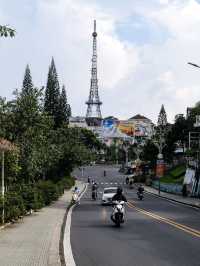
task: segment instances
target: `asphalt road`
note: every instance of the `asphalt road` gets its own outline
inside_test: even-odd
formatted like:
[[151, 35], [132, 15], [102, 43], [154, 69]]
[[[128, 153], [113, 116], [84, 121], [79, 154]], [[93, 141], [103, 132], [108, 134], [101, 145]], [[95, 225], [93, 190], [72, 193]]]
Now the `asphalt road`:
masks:
[[[184, 206], [177, 204], [146, 194], [143, 201], [138, 201], [136, 193], [136, 189], [131, 190], [124, 185], [124, 176], [120, 175], [116, 168], [97, 166], [85, 169], [83, 178], [81, 176], [81, 172], [77, 171], [76, 175], [86, 180], [88, 175], [94, 179], [99, 183], [99, 199], [96, 203], [91, 200], [90, 186], [81, 201], [81, 204], [74, 209], [72, 216], [71, 238], [72, 250], [74, 257], [77, 266], [155, 266], [200, 266], [200, 211]], [[126, 220], [124, 225], [120, 228], [116, 228], [110, 220], [110, 215], [112, 211], [112, 207], [106, 206], [101, 206], [101, 193], [104, 187], [113, 186], [121, 184], [129, 201], [126, 207]], [[103, 178], [103, 170], [106, 169], [107, 176]]]

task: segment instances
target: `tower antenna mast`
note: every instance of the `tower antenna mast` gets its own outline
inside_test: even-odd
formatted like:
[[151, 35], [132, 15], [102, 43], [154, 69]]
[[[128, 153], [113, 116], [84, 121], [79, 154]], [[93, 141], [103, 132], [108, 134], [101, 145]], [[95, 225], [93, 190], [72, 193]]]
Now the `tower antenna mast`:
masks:
[[90, 89], [88, 101], [86, 102], [87, 106], [86, 120], [88, 125], [91, 126], [99, 126], [101, 123], [102, 118], [100, 105], [101, 107], [102, 103], [100, 100], [98, 90], [97, 68], [97, 39], [96, 24], [96, 20], [94, 20], [94, 32], [92, 33], [93, 39], [93, 46], [92, 63], [91, 74]]

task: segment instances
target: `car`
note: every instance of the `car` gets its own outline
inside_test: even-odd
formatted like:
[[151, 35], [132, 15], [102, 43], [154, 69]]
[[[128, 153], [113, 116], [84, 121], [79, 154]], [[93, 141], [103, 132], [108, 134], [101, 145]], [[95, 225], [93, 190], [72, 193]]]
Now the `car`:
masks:
[[111, 205], [112, 203], [112, 197], [115, 195], [117, 191], [117, 187], [107, 187], [106, 189], [105, 187], [103, 192], [102, 199], [102, 205]]

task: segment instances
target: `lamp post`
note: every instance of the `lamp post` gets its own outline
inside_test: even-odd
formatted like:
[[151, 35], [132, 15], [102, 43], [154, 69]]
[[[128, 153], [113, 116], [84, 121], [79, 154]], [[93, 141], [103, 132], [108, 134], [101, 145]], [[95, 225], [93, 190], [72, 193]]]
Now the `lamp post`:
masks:
[[123, 149], [125, 153], [125, 165], [128, 166], [128, 151], [129, 147], [127, 143], [125, 141], [123, 144]]
[[119, 144], [117, 140], [116, 140], [115, 144], [115, 148], [116, 160], [116, 165], [118, 165], [118, 156], [119, 150], [118, 152]]
[[200, 68], [200, 66], [194, 63], [188, 62], [188, 64], [194, 67], [199, 68]]
[[5, 216], [5, 189], [4, 174], [4, 160], [5, 150], [3, 149], [1, 150], [2, 156], [2, 169], [1, 173], [2, 179], [2, 185], [1, 183], [2, 187], [2, 224], [4, 224]]
[[163, 176], [164, 172], [164, 163], [163, 154], [163, 150], [166, 145], [165, 140], [166, 129], [167, 123], [167, 116], [164, 107], [164, 105], [162, 105], [161, 108], [158, 118], [157, 129], [157, 138], [154, 142], [154, 143], [157, 147], [159, 152], [157, 158], [157, 163], [156, 174], [158, 178], [159, 183], [158, 192], [160, 196], [160, 178]]

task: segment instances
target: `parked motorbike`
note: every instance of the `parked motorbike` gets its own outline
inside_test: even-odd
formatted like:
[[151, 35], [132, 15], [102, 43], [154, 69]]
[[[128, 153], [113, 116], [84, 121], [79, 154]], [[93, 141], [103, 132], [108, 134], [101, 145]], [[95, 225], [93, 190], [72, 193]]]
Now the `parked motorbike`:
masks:
[[125, 215], [124, 201], [116, 201], [114, 202], [113, 203], [113, 212], [111, 216], [111, 220], [115, 223], [117, 227], [120, 227], [121, 224], [124, 223], [124, 213]]
[[137, 192], [137, 195], [139, 200], [143, 200], [144, 195], [143, 192]]

